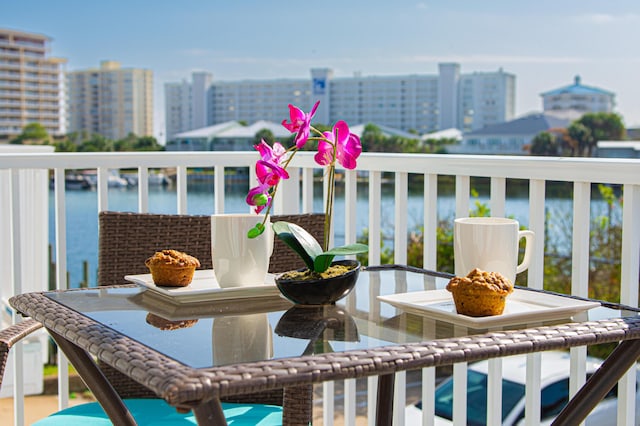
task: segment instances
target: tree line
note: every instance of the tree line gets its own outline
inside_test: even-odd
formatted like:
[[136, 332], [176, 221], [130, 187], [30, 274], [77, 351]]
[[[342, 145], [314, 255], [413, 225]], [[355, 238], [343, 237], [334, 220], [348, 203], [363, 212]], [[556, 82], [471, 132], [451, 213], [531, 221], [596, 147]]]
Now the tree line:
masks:
[[[409, 153], [446, 153], [445, 145], [457, 143], [457, 140], [452, 138], [432, 139], [421, 140], [417, 132], [414, 138], [404, 137], [395, 135], [389, 136], [385, 135], [379, 126], [369, 123], [365, 127], [360, 139], [362, 144], [363, 152]], [[257, 132], [253, 140], [254, 145], [260, 143], [261, 140], [265, 140], [268, 144], [273, 144], [275, 137], [271, 131], [266, 128]], [[290, 146], [293, 142], [293, 136], [284, 140], [278, 141], [285, 146]], [[324, 125], [314, 125], [314, 127], [321, 131], [331, 131], [331, 127]], [[316, 150], [317, 144], [312, 141], [302, 149], [309, 150]]]
[[52, 137], [40, 123], [30, 123], [25, 126], [20, 134], [8, 142], [12, 144], [47, 145], [53, 145], [56, 152], [114, 152], [137, 151], [163, 151], [164, 147], [158, 143], [155, 137], [149, 136], [138, 136], [132, 133], [122, 139], [116, 140], [111, 140], [99, 134], [91, 134], [87, 132], [73, 132], [61, 137]]
[[[614, 113], [586, 113], [579, 119], [573, 122], [566, 128], [553, 128], [536, 135], [529, 146], [530, 155], [549, 156], [567, 156], [590, 157], [595, 151], [598, 141], [607, 140], [622, 140], [626, 138], [626, 131], [620, 116]], [[153, 136], [138, 136], [132, 133], [122, 139], [111, 140], [99, 134], [90, 134], [86, 132], [73, 132], [61, 137], [52, 137], [40, 123], [30, 123], [25, 126], [20, 134], [10, 141], [11, 144], [25, 144], [54, 145], [56, 152], [113, 152], [136, 151], [161, 151], [165, 149]], [[415, 138], [396, 136], [386, 136], [379, 127], [373, 124], [367, 124], [361, 136], [363, 152], [411, 153], [446, 153], [446, 146], [458, 142], [454, 139], [433, 139], [421, 140], [417, 134]], [[272, 144], [275, 139], [273, 133], [266, 128], [255, 134], [254, 143], [258, 143], [262, 139]], [[320, 131], [330, 131], [330, 126], [316, 125]], [[292, 137], [280, 142], [286, 145], [292, 143]], [[316, 149], [313, 143], [305, 149]]]
[[554, 128], [537, 134], [532, 141], [529, 148], [531, 155], [548, 156], [562, 156], [589, 157], [594, 154], [598, 141], [609, 140], [622, 140], [626, 138], [626, 131], [621, 118], [618, 114], [601, 112], [599, 113], [586, 113], [579, 119], [574, 121], [566, 128]]

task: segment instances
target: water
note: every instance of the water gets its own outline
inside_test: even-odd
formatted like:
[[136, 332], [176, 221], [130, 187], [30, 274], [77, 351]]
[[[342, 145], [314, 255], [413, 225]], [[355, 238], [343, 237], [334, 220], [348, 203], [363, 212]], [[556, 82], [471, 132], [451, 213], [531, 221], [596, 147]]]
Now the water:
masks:
[[[71, 288], [77, 288], [83, 279], [83, 261], [88, 261], [89, 269], [89, 286], [96, 286], [98, 250], [98, 234], [97, 195], [96, 191], [66, 191], [67, 265]], [[213, 185], [204, 184], [190, 185], [187, 202], [189, 214], [211, 214], [214, 210]], [[149, 191], [149, 213], [175, 214], [177, 212], [175, 187], [151, 187]], [[382, 190], [381, 222], [385, 247], [393, 248], [394, 203], [393, 185], [384, 184]], [[559, 229], [564, 220], [572, 212], [572, 199], [559, 196], [547, 197], [546, 205], [550, 216], [549, 234]], [[138, 195], [136, 188], [110, 188], [108, 210], [137, 212]], [[525, 190], [508, 197], [506, 204], [506, 215], [514, 218], [526, 227], [528, 223], [529, 202]], [[231, 213], [248, 211], [245, 201], [247, 185], [236, 184], [226, 187], [225, 211]], [[409, 191], [409, 205], [407, 216], [409, 228], [413, 229], [422, 223], [423, 213], [422, 188]], [[357, 194], [357, 227], [359, 235], [368, 225], [368, 190], [366, 184], [359, 184]], [[336, 246], [344, 242], [344, 194], [338, 187], [335, 207], [334, 222], [336, 231], [335, 240]], [[455, 196], [445, 189], [438, 194], [438, 220], [453, 220], [455, 209]], [[592, 217], [606, 213], [606, 204], [596, 198], [592, 203]], [[323, 207], [321, 197], [322, 189], [319, 183], [315, 188], [314, 211], [322, 213]], [[561, 246], [569, 244], [571, 237], [564, 232], [555, 232], [555, 244]], [[50, 207], [50, 232], [49, 241], [53, 245], [55, 240], [54, 227], [54, 210]], [[488, 195], [481, 193], [476, 200], [482, 203], [488, 203]], [[53, 192], [50, 192], [50, 206], [53, 206]]]

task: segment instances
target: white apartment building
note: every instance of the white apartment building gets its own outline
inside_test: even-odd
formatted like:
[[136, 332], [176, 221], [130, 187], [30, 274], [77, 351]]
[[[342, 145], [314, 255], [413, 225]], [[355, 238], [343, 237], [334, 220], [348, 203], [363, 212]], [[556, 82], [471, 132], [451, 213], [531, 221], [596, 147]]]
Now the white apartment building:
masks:
[[192, 75], [192, 83], [185, 80], [179, 83], [165, 83], [165, 116], [166, 138], [167, 141], [173, 140], [177, 134], [186, 131], [207, 127], [208, 120], [207, 93], [211, 86], [212, 78], [212, 74], [205, 72], [194, 72]]
[[109, 139], [114, 140], [125, 138], [128, 134], [132, 133], [138, 136], [153, 136], [153, 75], [151, 70], [132, 68], [121, 68], [120, 63], [113, 61], [102, 61], [100, 69], [92, 69], [69, 72], [67, 80], [68, 84], [68, 102], [69, 132], [86, 132], [90, 134], [100, 134]]
[[8, 29], [0, 29], [0, 142], [6, 142], [21, 133], [25, 125], [36, 122], [44, 126], [50, 135], [65, 134], [63, 98], [64, 92], [63, 66], [67, 59], [50, 57], [50, 38], [44, 35]]
[[573, 85], [569, 85], [545, 92], [540, 95], [543, 99], [543, 107], [544, 111], [563, 111], [570, 110], [577, 111], [581, 113], [598, 112], [605, 112], [609, 113], [613, 112], [615, 105], [615, 94], [611, 92], [595, 87], [582, 85], [580, 76], [575, 76]]
[[164, 87], [165, 105], [165, 132], [167, 141], [173, 140], [177, 134], [182, 132], [186, 129], [193, 129], [192, 124], [193, 111], [192, 106], [192, 84], [185, 80], [178, 83], [165, 83]]
[[[332, 69], [326, 68], [311, 69], [311, 79], [246, 80], [231, 82], [221, 82], [213, 81], [207, 91], [207, 126], [230, 121], [244, 121], [250, 124], [259, 120], [280, 122], [288, 116], [288, 103], [294, 104], [305, 110], [309, 109], [317, 99], [321, 103], [313, 121], [330, 125], [341, 118], [353, 125], [369, 122], [406, 131], [413, 130], [423, 134], [454, 127], [464, 131], [474, 130], [493, 124], [511, 120], [515, 113], [515, 76], [500, 70], [496, 72], [475, 72], [471, 74], [461, 74], [459, 64], [440, 64], [438, 75], [372, 76], [334, 77]], [[183, 112], [174, 96], [168, 96], [173, 86], [167, 85], [165, 89], [165, 107], [167, 124], [180, 121], [175, 115]], [[167, 140], [177, 133], [192, 130], [199, 127], [187, 127], [188, 121], [183, 121], [184, 128], [167, 127]]]

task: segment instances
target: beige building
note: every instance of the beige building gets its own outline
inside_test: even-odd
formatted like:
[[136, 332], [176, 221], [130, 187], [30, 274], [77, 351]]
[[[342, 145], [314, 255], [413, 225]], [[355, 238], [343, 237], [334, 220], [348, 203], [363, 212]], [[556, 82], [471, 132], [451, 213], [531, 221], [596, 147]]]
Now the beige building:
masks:
[[92, 69], [69, 72], [67, 80], [68, 88], [68, 132], [86, 132], [90, 134], [96, 133], [112, 140], [122, 139], [130, 133], [140, 136], [153, 136], [153, 75], [151, 70], [132, 68], [121, 68], [120, 63], [113, 61], [102, 61], [100, 69]]
[[23, 127], [27, 124], [37, 122], [43, 125], [50, 135], [65, 134], [65, 123], [63, 101], [64, 65], [66, 59], [49, 57], [51, 39], [44, 35], [0, 28], [0, 142], [6, 142], [22, 132]]

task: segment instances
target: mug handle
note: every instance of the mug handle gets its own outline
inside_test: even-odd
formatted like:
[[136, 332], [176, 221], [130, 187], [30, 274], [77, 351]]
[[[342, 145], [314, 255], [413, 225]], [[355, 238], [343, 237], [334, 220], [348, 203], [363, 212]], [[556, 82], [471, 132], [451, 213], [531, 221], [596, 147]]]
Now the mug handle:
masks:
[[518, 241], [523, 238], [525, 238], [525, 249], [524, 256], [523, 260], [521, 264], [517, 266], [516, 273], [517, 274], [527, 269], [530, 263], [531, 257], [532, 248], [534, 240], [535, 235], [533, 231], [529, 230], [518, 231]]

